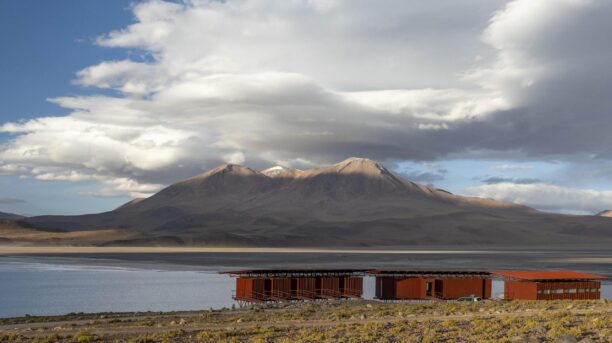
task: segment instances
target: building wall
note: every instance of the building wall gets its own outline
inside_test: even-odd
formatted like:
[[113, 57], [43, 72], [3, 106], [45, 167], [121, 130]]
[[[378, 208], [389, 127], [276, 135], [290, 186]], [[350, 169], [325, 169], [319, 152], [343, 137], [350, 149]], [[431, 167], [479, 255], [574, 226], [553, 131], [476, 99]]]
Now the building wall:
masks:
[[600, 281], [582, 282], [578, 281], [572, 282], [541, 282], [519, 281], [505, 281], [504, 292], [505, 299], [538, 300], [573, 299], [599, 299], [601, 295], [600, 291], [601, 285]]
[[296, 278], [296, 287], [295, 294], [297, 298], [312, 299], [316, 298], [317, 294], [316, 283], [316, 278], [312, 277], [307, 278]]
[[270, 293], [270, 289], [266, 287], [266, 279], [249, 278], [237, 277], [236, 280], [236, 292], [235, 296], [236, 300], [248, 301], [261, 300], [268, 300]]
[[443, 294], [443, 298], [448, 299], [455, 299], [463, 297], [467, 297], [473, 295], [485, 299], [490, 298], [491, 290], [491, 280], [484, 278], [446, 278], [442, 280], [444, 285]]
[[[454, 299], [472, 295], [487, 299], [491, 297], [491, 280], [487, 278], [436, 278], [406, 278], [376, 277], [376, 295], [377, 299], [390, 300], [427, 299], [439, 297], [446, 299]], [[426, 287], [427, 283], [431, 283], [432, 291], [431, 296], [426, 295]], [[436, 291], [436, 281], [438, 286]]]
[[395, 279], [395, 299], [421, 299], [425, 298], [425, 280], [421, 278], [409, 278], [405, 279]]
[[323, 297], [338, 297], [341, 295], [340, 288], [340, 278], [336, 277], [321, 277], [320, 280], [321, 280], [320, 295]]
[[291, 284], [291, 278], [271, 278], [271, 297], [279, 299], [291, 299], [292, 295]]
[[581, 299], [585, 300], [590, 299], [600, 299], [600, 291], [601, 283], [597, 281], [590, 282], [537, 282], [537, 299], [540, 300], [567, 299]]
[[523, 281], [504, 281], [504, 299], [512, 300], [516, 299], [527, 300], [537, 300], [537, 283], [533, 282]]
[[361, 297], [363, 293], [363, 278], [359, 277], [345, 277], [344, 282], [343, 295], [347, 297]]
[[252, 279], [242, 278], [238, 277], [240, 278], [236, 278], [236, 291], [235, 298], [238, 300], [250, 300], [252, 297]]

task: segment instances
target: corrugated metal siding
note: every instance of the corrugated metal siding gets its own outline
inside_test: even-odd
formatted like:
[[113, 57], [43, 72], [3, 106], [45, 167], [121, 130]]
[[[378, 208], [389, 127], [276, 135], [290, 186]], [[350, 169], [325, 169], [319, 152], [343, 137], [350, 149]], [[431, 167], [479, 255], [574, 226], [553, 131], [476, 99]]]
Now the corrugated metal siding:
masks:
[[347, 297], [361, 297], [363, 293], [363, 278], [359, 277], [345, 277], [344, 280], [343, 295]]
[[[472, 295], [483, 298], [487, 298], [486, 293], [486, 283], [485, 279], [481, 278], [445, 278], [443, 280], [444, 286], [442, 294], [442, 297], [446, 299], [454, 299], [458, 298], [465, 297]], [[490, 283], [489, 281], [488, 292], [490, 296]]]
[[252, 281], [251, 279], [243, 278], [237, 278], [236, 281], [236, 291], [235, 298], [238, 300], [244, 300], [246, 301], [251, 300], [252, 296]]
[[271, 297], [275, 299], [291, 299], [292, 295], [291, 288], [291, 278], [271, 278]]
[[[537, 294], [537, 299], [542, 300], [571, 299], [580, 299], [584, 300], [591, 299], [600, 299], [600, 291], [601, 283], [597, 281], [593, 281], [589, 282], [537, 282], [537, 290], [541, 290], [543, 294]], [[563, 293], [556, 293], [555, 290], [563, 290]], [[572, 289], [572, 293], [565, 292]], [[596, 289], [596, 292], [591, 292], [592, 289]], [[549, 291], [549, 294], [545, 294], [545, 291]], [[584, 290], [583, 292], [579, 292], [580, 289]]]
[[420, 278], [409, 278], [407, 279], [396, 279], [395, 284], [395, 299], [423, 299], [425, 296], [424, 279]]
[[320, 277], [321, 281], [320, 294], [323, 297], [334, 297], [336, 298], [341, 296], [340, 285], [340, 277]]
[[504, 284], [504, 298], [510, 300], [518, 299], [527, 300], [537, 300], [537, 284], [533, 282], [513, 281], [506, 281]]
[[316, 286], [316, 278], [296, 278], [296, 286], [295, 294], [297, 298], [310, 299], [314, 299], [317, 297]]
[[252, 296], [254, 299], [261, 300], [268, 300], [268, 299], [270, 295], [270, 283], [268, 280], [264, 279], [254, 278], [256, 279], [251, 279]]
[[262, 279], [244, 278], [236, 278], [236, 292], [235, 296], [236, 300], [247, 301], [253, 301], [258, 300], [263, 301], [267, 300], [270, 294], [269, 289], [266, 289], [266, 280]]

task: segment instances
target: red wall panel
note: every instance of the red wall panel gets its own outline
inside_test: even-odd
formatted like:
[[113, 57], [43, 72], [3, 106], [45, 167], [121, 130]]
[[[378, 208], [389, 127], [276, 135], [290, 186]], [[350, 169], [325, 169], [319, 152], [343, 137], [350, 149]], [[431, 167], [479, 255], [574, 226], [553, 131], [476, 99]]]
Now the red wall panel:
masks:
[[271, 278], [271, 297], [278, 299], [289, 299], [292, 297], [291, 286], [291, 278]]
[[350, 297], [361, 297], [363, 293], [363, 278], [359, 277], [345, 277], [344, 279], [343, 296]]
[[315, 299], [317, 295], [316, 290], [316, 278], [312, 277], [307, 278], [305, 277], [303, 278], [296, 278], [296, 285], [297, 287], [295, 291], [296, 297], [303, 299]]
[[504, 284], [504, 298], [510, 300], [516, 299], [529, 300], [537, 300], [537, 284], [533, 282], [513, 281], [506, 281]]
[[421, 299], [425, 297], [424, 280], [420, 278], [409, 278], [405, 279], [396, 279], [395, 286], [396, 291], [395, 296], [396, 299]]
[[339, 277], [321, 277], [320, 280], [321, 280], [320, 295], [324, 297], [340, 297], [341, 294], [340, 289], [340, 282]]
[[489, 298], [491, 290], [490, 291], [491, 281], [484, 278], [445, 278], [443, 281], [444, 287], [442, 297], [446, 299], [455, 299], [472, 295], [483, 298]]

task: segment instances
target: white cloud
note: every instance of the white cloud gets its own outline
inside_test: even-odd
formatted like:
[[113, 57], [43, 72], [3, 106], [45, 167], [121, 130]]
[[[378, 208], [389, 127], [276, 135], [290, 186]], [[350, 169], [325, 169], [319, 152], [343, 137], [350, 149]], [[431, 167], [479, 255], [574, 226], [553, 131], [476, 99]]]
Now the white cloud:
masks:
[[107, 193], [142, 194], [223, 162], [248, 163], [259, 166], [278, 164], [306, 167], [357, 155], [383, 160], [432, 160], [449, 155], [463, 157], [483, 151], [531, 156], [562, 155], [569, 159], [575, 154], [604, 155], [610, 151], [609, 118], [612, 60], [608, 42], [610, 5], [588, 0], [509, 1], [497, 0], [388, 1], [384, 6], [372, 1], [325, 0], [279, 1], [268, 0], [190, 1], [176, 3], [153, 0], [134, 5], [134, 24], [101, 37], [96, 41], [103, 47], [139, 49], [146, 55], [145, 61], [129, 60], [104, 61], [77, 72], [77, 85], [119, 91], [116, 96], [68, 96], [50, 100], [72, 112], [67, 116], [42, 118], [0, 126], [0, 130], [13, 136], [0, 150], [0, 173], [17, 173], [47, 180], [93, 180], [101, 182]]
[[589, 189], [580, 189], [542, 183], [527, 184], [505, 183], [497, 183], [468, 188], [465, 192], [470, 195], [487, 198], [492, 198], [521, 204], [543, 210], [560, 212], [590, 214], [594, 214], [607, 209], [612, 209], [612, 191], [601, 191]]

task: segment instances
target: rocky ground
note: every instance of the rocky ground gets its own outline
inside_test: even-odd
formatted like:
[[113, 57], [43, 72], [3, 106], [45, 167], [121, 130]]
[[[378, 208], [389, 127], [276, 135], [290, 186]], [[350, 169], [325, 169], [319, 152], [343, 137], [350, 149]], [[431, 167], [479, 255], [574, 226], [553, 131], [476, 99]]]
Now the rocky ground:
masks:
[[612, 342], [612, 302], [604, 300], [594, 301], [507, 302], [493, 301], [478, 303], [383, 303], [371, 301], [349, 300], [349, 301], [284, 304], [273, 306], [256, 305], [249, 308], [159, 313], [119, 313], [73, 314], [49, 317], [27, 317], [0, 319], [0, 342], [249, 342], [584, 342]]

